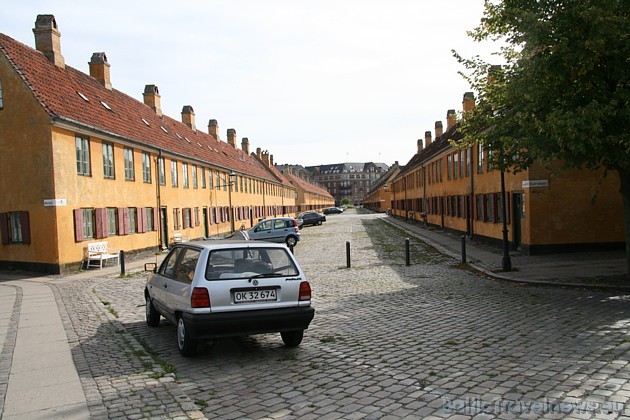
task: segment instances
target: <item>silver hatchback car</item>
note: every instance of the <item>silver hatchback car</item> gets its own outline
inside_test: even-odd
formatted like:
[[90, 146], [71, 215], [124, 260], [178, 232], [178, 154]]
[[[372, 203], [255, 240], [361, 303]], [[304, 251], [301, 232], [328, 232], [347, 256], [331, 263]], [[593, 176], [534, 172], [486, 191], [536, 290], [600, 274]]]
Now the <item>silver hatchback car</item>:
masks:
[[198, 341], [227, 337], [279, 332], [285, 345], [291, 347], [299, 345], [307, 328], [314, 317], [314, 309], [311, 305], [311, 287], [297, 261], [287, 247], [282, 244], [248, 241], [188, 242], [175, 245], [158, 268], [155, 264], [146, 264], [145, 269], [152, 271], [147, 280], [145, 291], [147, 326], [158, 327], [161, 315], [177, 327], [177, 343], [179, 351], [183, 356], [193, 356]]

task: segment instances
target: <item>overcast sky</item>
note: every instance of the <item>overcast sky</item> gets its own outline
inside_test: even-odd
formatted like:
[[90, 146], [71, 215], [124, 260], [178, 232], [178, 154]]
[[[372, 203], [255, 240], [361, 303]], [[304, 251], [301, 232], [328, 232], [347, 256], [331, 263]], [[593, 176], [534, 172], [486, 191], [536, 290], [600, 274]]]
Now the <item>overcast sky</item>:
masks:
[[33, 27], [37, 14], [54, 14], [60, 31], [62, 51], [66, 64], [89, 74], [88, 62], [93, 52], [105, 52], [111, 65], [111, 80], [115, 88], [141, 101], [145, 84], [156, 84], [160, 90], [163, 113], [180, 120], [183, 105], [191, 105], [195, 111], [197, 128], [206, 131], [209, 118], [218, 120], [221, 138], [225, 141], [227, 128], [235, 128], [238, 139], [248, 137], [252, 151], [259, 147], [273, 155], [276, 163], [312, 165], [349, 161], [362, 162], [406, 163], [416, 151], [417, 141], [441, 119], [445, 123], [448, 108], [460, 111], [463, 94], [471, 89], [457, 71], [464, 70], [451, 55], [452, 48], [466, 56], [489, 55], [465, 33], [479, 24], [484, 0], [310, 0], [191, 0], [184, 2], [157, 0], [110, 0], [102, 2], [59, 0], [14, 1], [0, 13], [0, 31], [34, 48]]

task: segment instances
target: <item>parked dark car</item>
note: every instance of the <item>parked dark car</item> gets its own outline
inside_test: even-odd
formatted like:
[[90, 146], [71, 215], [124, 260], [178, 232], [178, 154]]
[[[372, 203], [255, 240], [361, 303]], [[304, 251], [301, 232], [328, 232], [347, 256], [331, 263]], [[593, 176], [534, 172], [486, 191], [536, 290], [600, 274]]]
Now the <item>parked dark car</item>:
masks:
[[[307, 225], [320, 225], [326, 220], [326, 216], [324, 214], [316, 212], [304, 212], [299, 214], [297, 218], [299, 227]], [[300, 225], [300, 219], [302, 222]]]
[[323, 212], [325, 215], [330, 214], [335, 214], [344, 213], [342, 212], [344, 211], [337, 207], [331, 207], [323, 210]]

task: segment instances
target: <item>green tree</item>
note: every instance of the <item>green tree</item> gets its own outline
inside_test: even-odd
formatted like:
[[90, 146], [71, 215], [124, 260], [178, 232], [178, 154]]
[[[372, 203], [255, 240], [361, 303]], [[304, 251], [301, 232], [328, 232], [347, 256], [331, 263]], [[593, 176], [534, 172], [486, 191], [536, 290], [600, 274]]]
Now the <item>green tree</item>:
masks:
[[345, 197], [341, 199], [341, 205], [346, 205], [346, 206], [351, 204], [351, 202], [349, 198]]
[[608, 176], [619, 176], [623, 203], [628, 267], [630, 271], [630, 0], [486, 0], [484, 13], [479, 26], [468, 34], [477, 42], [496, 42], [501, 46], [496, 53], [502, 63], [500, 67], [491, 65], [479, 57], [465, 58], [454, 52], [455, 57], [467, 68], [462, 74], [477, 93], [477, 104], [474, 110], [466, 115], [462, 123], [463, 139], [459, 145], [463, 147], [476, 142], [495, 152], [491, 158], [504, 170], [516, 172], [526, 168], [535, 160], [544, 161], [562, 160], [567, 167], [594, 169], [604, 168]]

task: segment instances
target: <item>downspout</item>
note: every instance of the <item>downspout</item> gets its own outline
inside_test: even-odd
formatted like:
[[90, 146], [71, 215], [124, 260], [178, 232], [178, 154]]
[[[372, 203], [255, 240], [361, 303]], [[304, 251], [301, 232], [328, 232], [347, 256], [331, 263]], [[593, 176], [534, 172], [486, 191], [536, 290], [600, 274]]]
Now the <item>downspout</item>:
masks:
[[162, 235], [162, 224], [161, 201], [160, 176], [160, 161], [162, 158], [162, 151], [160, 148], [158, 151], [158, 158], [156, 162], [156, 196], [158, 216], [157, 219], [159, 224], [160, 225], [156, 227], [158, 231], [158, 237], [157, 235], [158, 243], [158, 249], [161, 249], [164, 242]]

